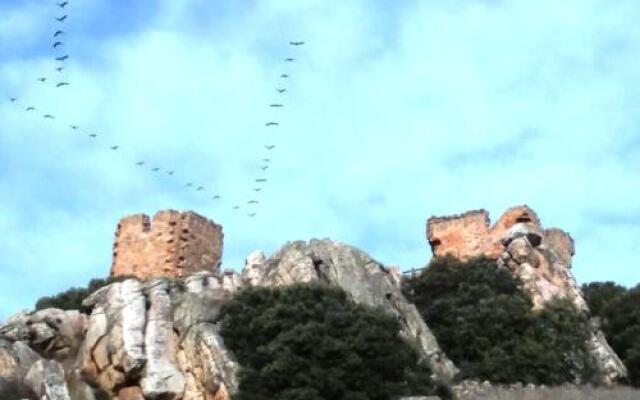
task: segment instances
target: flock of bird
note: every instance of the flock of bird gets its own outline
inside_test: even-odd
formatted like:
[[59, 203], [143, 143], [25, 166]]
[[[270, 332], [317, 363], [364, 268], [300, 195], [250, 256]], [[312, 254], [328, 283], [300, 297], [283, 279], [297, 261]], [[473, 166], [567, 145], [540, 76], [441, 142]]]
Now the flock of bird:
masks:
[[[264, 147], [266, 153], [259, 164], [259, 177], [254, 178], [253, 191], [256, 197], [246, 201], [247, 217], [255, 217], [257, 213], [255, 208], [260, 202], [257, 197], [268, 181], [266, 175], [272, 161], [272, 155], [277, 145], [265, 142]], [[67, 7], [70, 1], [64, 1], [56, 4], [57, 8], [62, 11], [62, 15], [55, 18], [57, 26], [53, 34], [53, 41], [52, 48], [58, 52], [66, 46], [64, 38], [68, 34], [63, 29], [68, 21]], [[41, 77], [36, 80], [42, 83], [54, 80], [56, 89], [71, 85], [68, 81], [60, 79], [62, 73], [67, 67], [66, 63], [70, 56], [66, 52], [54, 56], [56, 73], [54, 78], [48, 77]], [[209, 195], [211, 200], [222, 200], [222, 195], [218, 193], [212, 193], [205, 186], [189, 181], [184, 186]], [[285, 82], [291, 76], [287, 73], [281, 73], [280, 78], [282, 83], [275, 90], [278, 96], [283, 96], [287, 89]], [[74, 131], [85, 134], [89, 139], [96, 139], [99, 135], [94, 132], [86, 132], [77, 125], [72, 124], [67, 127]], [[164, 173], [169, 176], [175, 176], [176, 170], [172, 169], [164, 169], [152, 165], [149, 170], [154, 173]], [[265, 121], [265, 127], [271, 129], [280, 126], [280, 122], [276, 120]], [[278, 101], [268, 104], [270, 108], [276, 109], [286, 107], [282, 102]], [[34, 105], [28, 105], [23, 109], [30, 114], [38, 111]], [[146, 160], [135, 161], [137, 168], [143, 168], [148, 165]], [[304, 41], [290, 41], [289, 46], [296, 47], [304, 45]], [[109, 151], [121, 151], [121, 146], [116, 144], [110, 144]], [[56, 116], [43, 112], [42, 117], [48, 120], [56, 120]], [[10, 97], [10, 102], [21, 106], [18, 97]], [[284, 58], [284, 63], [291, 63], [296, 60], [292, 57]], [[235, 203], [232, 210], [241, 210], [243, 205]]]

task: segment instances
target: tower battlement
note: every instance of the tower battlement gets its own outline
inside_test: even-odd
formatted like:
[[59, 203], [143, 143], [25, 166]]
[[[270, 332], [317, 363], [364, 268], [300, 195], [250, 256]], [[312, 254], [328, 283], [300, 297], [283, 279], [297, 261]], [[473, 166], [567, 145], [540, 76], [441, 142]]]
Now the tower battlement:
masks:
[[223, 235], [221, 226], [206, 218], [193, 212], [180, 212], [173, 210], [165, 210], [156, 213], [152, 219], [144, 214], [136, 214], [122, 218], [117, 227], [113, 249], [113, 260], [111, 270], [111, 276], [131, 275], [143, 278], [159, 276], [172, 277], [182, 277], [202, 270], [216, 272], [220, 267], [223, 245]]

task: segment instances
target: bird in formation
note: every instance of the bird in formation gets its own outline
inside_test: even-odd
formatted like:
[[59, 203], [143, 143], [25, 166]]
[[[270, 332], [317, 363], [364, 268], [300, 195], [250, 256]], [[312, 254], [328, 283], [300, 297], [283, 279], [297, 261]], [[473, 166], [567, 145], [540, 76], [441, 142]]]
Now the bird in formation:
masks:
[[69, 127], [73, 130], [77, 130], [79, 127], [75, 125], [70, 125]]
[[66, 33], [62, 30], [57, 30], [54, 34], [54, 35], [52, 36], [57, 37], [61, 35], [65, 34]]
[[60, 41], [56, 41], [53, 45], [53, 46], [51, 47], [56, 48], [60, 46], [63, 46], [64, 44], [64, 43]]
[[240, 207], [236, 205], [236, 206], [233, 207], [234, 210], [236, 210], [240, 208]]
[[248, 213], [247, 215], [250, 217], [255, 217], [256, 213]]
[[263, 158], [263, 161], [265, 162], [269, 162], [272, 160], [269, 158]]
[[120, 147], [116, 145], [112, 146], [110, 146], [110, 149], [112, 150], [116, 150]]
[[279, 126], [279, 123], [275, 122], [268, 122], [264, 125], [269, 126]]
[[291, 41], [289, 44], [293, 46], [298, 46], [303, 45], [306, 43], [302, 41]]
[[185, 185], [187, 187], [192, 187], [193, 185], [194, 184], [190, 182]]
[[42, 78], [38, 78], [38, 82], [39, 81], [44, 83], [47, 79], [46, 77], [40, 77]]
[[262, 183], [267, 182], [267, 179], [261, 178], [257, 179], [255, 179], [255, 182], [258, 183]]
[[269, 150], [272, 150], [277, 146], [273, 145], [266, 145], [265, 148]]
[[89, 134], [88, 136], [92, 138], [96, 138], [97, 136], [97, 134]]
[[279, 93], [283, 93], [286, 92], [286, 89], [282, 88], [278, 88], [277, 90]]
[[35, 107], [30, 107], [26, 108], [26, 111], [34, 111], [36, 110]]
[[246, 203], [250, 204], [259, 204], [259, 201], [255, 200], [251, 200]]
[[287, 74], [281, 74], [281, 76], [279, 77], [283, 78], [287, 78], [290, 76]]
[[71, 85], [67, 82], [61, 82], [57, 84], [56, 87], [68, 86]]
[[137, 164], [135, 165], [142, 166], [146, 163], [144, 161], [140, 161], [135, 163]]
[[196, 188], [196, 191], [203, 191], [205, 188], [202, 186], [200, 186]]
[[262, 190], [262, 188], [260, 187], [252, 189], [256, 192], [258, 192]]
[[268, 166], [261, 166], [260, 168], [264, 171], [270, 167]]
[[66, 55], [59, 57], [55, 58], [56, 61], [64, 61], [68, 59], [70, 57], [67, 55]]
[[55, 19], [60, 22], [64, 22], [68, 17], [68, 15], [64, 15], [61, 17]]
[[12, 102], [16, 102], [17, 100], [17, 98], [10, 98], [11, 103]]
[[286, 58], [285, 61], [289, 62], [293, 62], [294, 60], [294, 58]]
[[176, 171], [168, 171], [168, 175], [173, 175], [175, 172]]
[[61, 71], [64, 70], [64, 67], [57, 67], [56, 69], [59, 73], [63, 72]]
[[158, 167], [154, 167], [153, 169], [152, 167], [152, 172], [157, 172], [161, 169]]
[[43, 116], [46, 119], [55, 119], [55, 117], [53, 115], [47, 114]]
[[221, 197], [220, 195], [216, 195], [212, 197], [213, 200], [217, 200], [221, 198]]
[[68, 5], [68, 1], [65, 1], [61, 3], [57, 3], [57, 4], [60, 8], [64, 8]]
[[275, 107], [273, 108], [279, 107], [283, 107], [283, 105], [281, 104], [270, 104], [270, 107]]

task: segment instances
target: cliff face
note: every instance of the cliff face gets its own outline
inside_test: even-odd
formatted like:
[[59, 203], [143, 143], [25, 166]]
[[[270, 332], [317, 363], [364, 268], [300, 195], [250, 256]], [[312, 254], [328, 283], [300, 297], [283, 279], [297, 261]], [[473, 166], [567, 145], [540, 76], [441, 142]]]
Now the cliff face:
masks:
[[[434, 217], [427, 221], [427, 237], [436, 257], [450, 254], [462, 259], [482, 256], [497, 260], [498, 264], [510, 271], [523, 282], [524, 288], [531, 295], [535, 308], [542, 308], [548, 302], [556, 298], [567, 298], [580, 310], [589, 313], [588, 307], [571, 272], [572, 257], [575, 253], [574, 242], [569, 234], [557, 228], [543, 229], [535, 212], [526, 206], [517, 206], [506, 211], [494, 225], [490, 227], [488, 213], [484, 210], [448, 217]], [[626, 368], [619, 358], [610, 347], [595, 321], [592, 321], [592, 330], [590, 334], [589, 347], [601, 371], [601, 381], [606, 384], [613, 384], [627, 376]]]
[[[408, 303], [401, 292], [399, 271], [382, 266], [362, 251], [338, 242], [313, 240], [309, 243], [292, 241], [268, 259], [258, 252], [250, 256], [241, 275], [231, 272], [199, 272], [181, 280], [158, 278], [143, 281], [131, 279], [109, 285], [97, 291], [84, 301], [84, 306], [92, 309], [89, 317], [74, 311], [46, 310], [17, 316], [0, 329], [0, 360], [7, 359], [5, 384], [12, 383], [26, 393], [35, 394], [39, 384], [21, 379], [22, 371], [43, 370], [34, 363], [45, 358], [52, 358], [41, 375], [55, 377], [51, 384], [55, 387], [46, 400], [97, 400], [99, 394], [120, 400], [225, 400], [236, 391], [238, 365], [225, 347], [219, 332], [219, 311], [222, 304], [237, 290], [247, 285], [272, 287], [302, 282], [322, 281], [342, 288], [358, 303], [381, 307], [396, 316], [402, 324], [403, 335], [416, 344], [421, 354], [440, 378], [451, 381], [458, 370], [440, 349], [435, 338], [413, 305]], [[11, 350], [3, 353], [2, 343]], [[19, 354], [28, 350], [28, 358]]]

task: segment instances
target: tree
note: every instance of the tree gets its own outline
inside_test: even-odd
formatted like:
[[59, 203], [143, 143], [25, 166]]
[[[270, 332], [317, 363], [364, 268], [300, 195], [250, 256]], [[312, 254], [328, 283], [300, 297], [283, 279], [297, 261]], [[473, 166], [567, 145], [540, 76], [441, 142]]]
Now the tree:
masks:
[[584, 285], [582, 289], [592, 315], [599, 317], [602, 329], [609, 343], [625, 364], [628, 369], [630, 382], [635, 386], [640, 386], [640, 285], [630, 289], [625, 288], [612, 282], [596, 282]]
[[433, 332], [444, 351], [458, 366], [465, 377], [485, 379], [498, 383], [511, 383], [558, 384], [578, 379], [589, 380], [594, 372], [593, 362], [586, 348], [587, 332], [587, 319], [570, 302], [559, 300], [553, 302], [541, 311], [533, 311], [531, 297], [521, 288], [521, 282], [508, 271], [498, 267], [495, 261], [484, 258], [463, 262], [451, 257], [435, 258], [420, 275], [406, 280], [404, 286], [405, 295], [414, 303]]
[[380, 311], [353, 303], [342, 290], [319, 284], [303, 285], [299, 284], [283, 288], [249, 288], [240, 292], [230, 301], [223, 306], [221, 332], [226, 345], [235, 355], [241, 366], [238, 400], [265, 400], [269, 399], [298, 400], [387, 400], [405, 394], [416, 394], [415, 390], [433, 390], [429, 369], [419, 362], [416, 350], [399, 336], [400, 325], [395, 318]]

